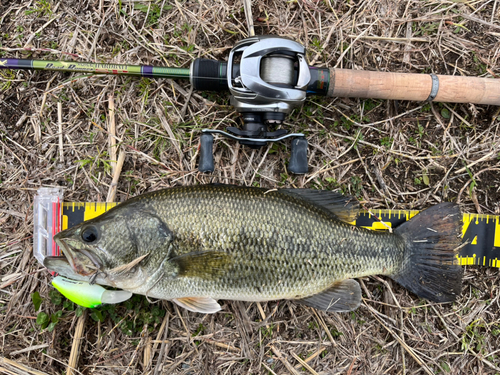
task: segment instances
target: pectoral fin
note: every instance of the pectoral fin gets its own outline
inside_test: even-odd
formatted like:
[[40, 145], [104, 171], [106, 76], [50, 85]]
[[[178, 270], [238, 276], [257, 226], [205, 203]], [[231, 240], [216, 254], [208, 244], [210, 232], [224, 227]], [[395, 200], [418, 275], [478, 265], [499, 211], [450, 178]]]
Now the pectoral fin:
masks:
[[181, 255], [168, 260], [179, 268], [178, 276], [183, 277], [196, 277], [210, 280], [222, 275], [229, 265], [231, 261], [231, 259], [229, 255], [223, 252], [211, 251], [205, 251], [201, 252], [194, 252]]
[[329, 312], [346, 312], [354, 310], [359, 307], [361, 300], [361, 290], [358, 282], [352, 279], [348, 279], [337, 283], [328, 289], [318, 294], [301, 299], [295, 300], [297, 302], [318, 309]]
[[215, 313], [221, 310], [221, 307], [215, 299], [208, 297], [187, 297], [183, 298], [179, 298], [171, 300], [178, 305], [188, 310], [193, 312], [197, 312], [209, 314]]

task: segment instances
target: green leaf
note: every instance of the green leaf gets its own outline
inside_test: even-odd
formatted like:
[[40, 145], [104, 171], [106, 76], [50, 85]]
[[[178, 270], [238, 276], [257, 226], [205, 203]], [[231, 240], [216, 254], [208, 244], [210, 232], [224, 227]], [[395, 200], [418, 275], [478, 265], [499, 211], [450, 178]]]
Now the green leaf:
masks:
[[423, 181], [426, 186], [429, 186], [430, 183], [429, 178], [427, 173], [428, 172], [424, 170], [422, 175]]
[[82, 316], [84, 311], [86, 308], [82, 306], [78, 305], [77, 309], [76, 307], [76, 311], [75, 313], [76, 317], [78, 317]]
[[37, 315], [36, 324], [41, 326], [42, 328], [42, 329], [46, 327], [49, 322], [49, 315], [44, 312], [41, 312]]
[[74, 302], [71, 301], [66, 299], [66, 300], [63, 301], [63, 307], [69, 311], [73, 311], [74, 309], [74, 304], [75, 306]]
[[142, 4], [138, 3], [134, 3], [134, 9], [136, 9], [141, 11], [145, 13], [147, 13], [149, 8], [149, 6], [147, 5]]
[[60, 305], [62, 302], [62, 296], [58, 291], [54, 289], [49, 292], [49, 296], [51, 300], [51, 302], [55, 305]]
[[91, 314], [91, 318], [97, 322], [97, 321], [104, 322], [104, 317], [101, 311], [97, 310], [93, 310], [93, 312]]
[[55, 313], [51, 315], [51, 321], [54, 322], [58, 322], [59, 318], [61, 318], [63, 313], [63, 312], [64, 311], [60, 310]]
[[469, 193], [471, 197], [473, 192], [473, 191], [477, 184], [475, 180], [474, 179], [471, 183], [469, 189]]
[[58, 322], [53, 322], [49, 324], [47, 328], [48, 333], [49, 332], [52, 332], [54, 329], [57, 323]]
[[448, 373], [452, 371], [451, 370], [449, 366], [446, 362], [441, 362], [441, 366], [444, 371]]
[[441, 113], [442, 117], [446, 119], [450, 119], [451, 117], [449, 110], [445, 108], [444, 107], [441, 111]]
[[31, 295], [31, 296], [33, 304], [34, 304], [35, 312], [39, 310], [40, 307], [43, 300], [40, 296], [39, 292], [37, 291]]

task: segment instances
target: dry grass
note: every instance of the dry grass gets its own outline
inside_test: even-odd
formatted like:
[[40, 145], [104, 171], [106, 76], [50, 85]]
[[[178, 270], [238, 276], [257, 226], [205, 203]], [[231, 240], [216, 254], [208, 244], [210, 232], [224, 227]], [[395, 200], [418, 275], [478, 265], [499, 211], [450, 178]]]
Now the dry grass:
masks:
[[[462, 297], [453, 305], [427, 304], [386, 279], [367, 278], [362, 281], [365, 301], [353, 314], [328, 314], [284, 301], [260, 304], [223, 302], [224, 312], [213, 315], [192, 314], [164, 301], [152, 306], [166, 313], [150, 323], [143, 316], [153, 308], [139, 298], [134, 311], [121, 304], [115, 310], [116, 325], [106, 310], [102, 321], [96, 322], [88, 310], [85, 319], [50, 302], [50, 275], [32, 258], [32, 200], [38, 186], [65, 186], [67, 201], [105, 201], [113, 178], [111, 161], [120, 153], [110, 149], [110, 99], [114, 99], [117, 143], [126, 154], [116, 189], [116, 200], [169, 186], [217, 182], [270, 187], [317, 187], [340, 190], [357, 196], [367, 208], [421, 209], [444, 200], [459, 201], [464, 212], [500, 214], [499, 107], [490, 106], [431, 104], [373, 100], [311, 98], [288, 118], [287, 127], [308, 134], [310, 147], [310, 173], [299, 177], [287, 174], [288, 145], [276, 145], [256, 151], [222, 140], [215, 141], [216, 170], [212, 176], [201, 174], [196, 169], [200, 130], [205, 127], [222, 129], [239, 121], [225, 94], [191, 92], [188, 82], [117, 77], [74, 77], [63, 73], [0, 71], [0, 312], [0, 372], [11, 374], [59, 374], [66, 371], [77, 326], [84, 324], [75, 374], [243, 374], [343, 374], [500, 373], [500, 279], [497, 269], [467, 268]], [[306, 45], [313, 65], [385, 71], [500, 77], [500, 5], [498, 1], [400, 1], [378, 0], [352, 1], [271, 1], [253, 0], [252, 9], [255, 33], [288, 36]], [[0, 56], [52, 59], [69, 58], [68, 52], [93, 61], [187, 67], [192, 59], [200, 56], [225, 59], [234, 43], [247, 35], [247, 23], [241, 2], [216, 0], [190, 1], [69, 0], [60, 2], [50, 0], [14, 1], [0, 0]], [[39, 329], [31, 296], [37, 290], [44, 300], [41, 310], [49, 314], [64, 310], [53, 332]], [[121, 322], [137, 324], [129, 337], [121, 327]], [[34, 52], [18, 50], [27, 47], [35, 48]], [[50, 48], [53, 53], [35, 49]]]

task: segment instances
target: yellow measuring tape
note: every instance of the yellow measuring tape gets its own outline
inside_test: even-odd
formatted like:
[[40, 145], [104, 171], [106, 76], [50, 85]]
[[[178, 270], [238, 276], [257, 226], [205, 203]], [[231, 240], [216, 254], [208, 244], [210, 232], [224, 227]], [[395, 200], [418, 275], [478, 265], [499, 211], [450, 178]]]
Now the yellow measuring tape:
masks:
[[[500, 216], [472, 214], [463, 214], [463, 223], [462, 236], [463, 242], [467, 244], [461, 249], [458, 259], [461, 265], [473, 265], [500, 268]], [[410, 219], [418, 213], [418, 211], [396, 210], [372, 210], [371, 214], [365, 210], [361, 212], [355, 223], [358, 226], [376, 230], [384, 230], [388, 227], [395, 227]], [[116, 205], [116, 203], [66, 203], [62, 204], [62, 229], [66, 229], [83, 221], [95, 218]], [[376, 218], [371, 215], [372, 213]]]

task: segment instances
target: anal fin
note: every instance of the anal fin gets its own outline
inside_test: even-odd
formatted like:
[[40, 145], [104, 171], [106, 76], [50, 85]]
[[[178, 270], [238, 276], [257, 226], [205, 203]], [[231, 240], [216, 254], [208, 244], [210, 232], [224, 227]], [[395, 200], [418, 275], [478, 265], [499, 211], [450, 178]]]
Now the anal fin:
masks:
[[208, 297], [186, 297], [182, 298], [178, 298], [171, 300], [178, 305], [190, 311], [195, 312], [210, 314], [215, 313], [221, 310], [221, 307], [215, 299]]
[[321, 310], [329, 312], [346, 312], [354, 310], [358, 308], [361, 302], [361, 290], [358, 282], [352, 279], [348, 279], [337, 283], [322, 292], [312, 296], [301, 299], [295, 300], [296, 302]]

